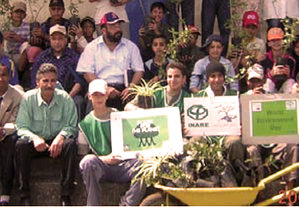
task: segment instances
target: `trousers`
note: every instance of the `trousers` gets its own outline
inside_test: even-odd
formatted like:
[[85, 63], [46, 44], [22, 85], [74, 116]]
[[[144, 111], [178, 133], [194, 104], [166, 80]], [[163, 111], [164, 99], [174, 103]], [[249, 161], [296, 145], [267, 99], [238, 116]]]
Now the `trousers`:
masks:
[[[101, 203], [100, 193], [101, 191], [101, 181], [119, 182], [121, 183], [130, 182], [136, 173], [135, 169], [139, 164], [139, 160], [135, 159], [126, 160], [117, 165], [107, 165], [94, 154], [88, 154], [81, 160], [80, 165], [80, 170], [86, 188], [87, 194], [87, 206], [93, 206], [106, 205]], [[121, 199], [120, 204], [122, 206], [137, 206], [141, 201], [145, 194], [146, 187], [144, 183], [141, 186], [140, 182], [136, 182], [133, 184], [131, 184], [130, 188]]]
[[[30, 184], [29, 184], [31, 168], [31, 161], [33, 157], [49, 156], [49, 151], [40, 152], [36, 151], [32, 141], [28, 139], [24, 138], [19, 138], [16, 143], [16, 162], [17, 170], [18, 182], [20, 193], [21, 198], [30, 198]], [[75, 139], [70, 138], [64, 140], [62, 151], [60, 155], [57, 159], [62, 159], [63, 165], [62, 164], [61, 192], [61, 196], [70, 196], [73, 189], [75, 175], [76, 165], [76, 160], [77, 148], [76, 144]], [[45, 142], [50, 145], [53, 140], [50, 140]]]

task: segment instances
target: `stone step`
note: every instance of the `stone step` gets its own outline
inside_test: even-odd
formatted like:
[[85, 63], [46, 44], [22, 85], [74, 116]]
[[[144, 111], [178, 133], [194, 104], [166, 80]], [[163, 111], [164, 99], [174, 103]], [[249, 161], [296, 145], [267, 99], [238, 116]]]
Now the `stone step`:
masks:
[[[33, 205], [46, 206], [53, 206], [60, 205], [60, 190], [61, 168], [62, 162], [46, 157], [38, 158], [32, 160], [31, 171], [31, 197]], [[126, 191], [129, 187], [129, 183], [103, 183], [102, 186], [103, 192], [99, 196], [104, 199], [102, 200], [103, 205], [118, 205], [121, 197]], [[85, 187], [78, 169], [76, 169], [75, 187], [71, 199], [72, 205], [77, 205], [82, 206], [86, 205], [86, 192]], [[13, 205], [21, 205], [19, 195], [16, 184], [15, 184], [12, 192], [10, 204]], [[78, 165], [80, 159], [78, 156]]]

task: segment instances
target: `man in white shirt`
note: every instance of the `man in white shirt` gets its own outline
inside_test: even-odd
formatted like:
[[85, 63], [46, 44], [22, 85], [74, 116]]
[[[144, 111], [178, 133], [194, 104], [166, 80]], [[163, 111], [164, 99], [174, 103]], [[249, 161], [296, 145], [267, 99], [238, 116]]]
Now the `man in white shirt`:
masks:
[[[104, 79], [108, 84], [110, 92], [109, 98], [107, 102], [108, 106], [115, 107], [122, 111], [123, 107], [122, 100], [127, 95], [129, 84], [137, 84], [143, 76], [144, 68], [142, 59], [138, 48], [134, 43], [127, 39], [122, 37], [121, 22], [124, 22], [115, 13], [111, 12], [105, 14], [101, 20], [100, 24], [103, 35], [97, 38], [87, 45], [79, 60], [77, 67], [77, 72], [83, 73], [85, 80], [89, 83], [96, 78]], [[129, 77], [132, 71], [133, 73], [132, 78]]]

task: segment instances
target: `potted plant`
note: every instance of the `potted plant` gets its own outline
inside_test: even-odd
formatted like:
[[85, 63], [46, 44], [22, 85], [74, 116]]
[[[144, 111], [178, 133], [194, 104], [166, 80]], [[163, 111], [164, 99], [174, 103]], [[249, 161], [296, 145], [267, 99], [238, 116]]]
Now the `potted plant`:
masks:
[[146, 109], [155, 107], [154, 106], [154, 95], [153, 97], [154, 92], [159, 91], [157, 90], [162, 90], [162, 87], [160, 86], [160, 82], [155, 82], [149, 81], [148, 83], [143, 79], [141, 79], [141, 81], [140, 85], [132, 84], [128, 89], [129, 91], [126, 97], [125, 96], [125, 100], [130, 97], [132, 96], [136, 96], [137, 104], [138, 107]]

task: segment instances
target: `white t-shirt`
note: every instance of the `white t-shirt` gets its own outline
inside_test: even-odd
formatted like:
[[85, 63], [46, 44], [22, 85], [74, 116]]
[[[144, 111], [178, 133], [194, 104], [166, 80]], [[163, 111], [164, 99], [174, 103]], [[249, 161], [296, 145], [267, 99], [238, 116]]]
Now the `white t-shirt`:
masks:
[[118, 7], [111, 6], [110, 1], [111, 0], [102, 0], [99, 2], [97, 2], [95, 17], [94, 17], [96, 25], [97, 24], [99, 24], [102, 18], [105, 14], [109, 12], [113, 12], [118, 15], [118, 17], [126, 22], [129, 22], [127, 14], [125, 8], [126, 5], [125, 4], [121, 6], [116, 6]]

